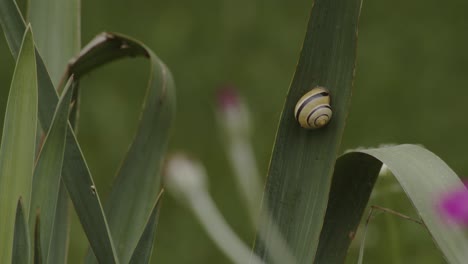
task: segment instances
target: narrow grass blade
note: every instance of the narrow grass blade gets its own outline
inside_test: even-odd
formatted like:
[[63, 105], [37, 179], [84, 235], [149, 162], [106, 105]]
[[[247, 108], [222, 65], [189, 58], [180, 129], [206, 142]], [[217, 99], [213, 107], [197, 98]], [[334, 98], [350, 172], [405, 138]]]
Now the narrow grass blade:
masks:
[[29, 8], [30, 5], [29, 0], [15, 0], [15, 1], [19, 8], [23, 17], [27, 17], [28, 12]]
[[23, 206], [22, 200], [21, 196], [17, 203], [15, 218], [14, 235], [13, 248], [12, 259], [11, 263], [16, 264], [29, 264], [30, 252], [30, 243], [27, 223], [26, 220], [26, 215]]
[[[41, 225], [40, 229], [41, 237], [42, 253], [45, 263], [49, 263], [48, 258], [48, 254], [51, 250], [49, 246], [53, 235], [54, 224], [56, 217], [56, 210], [58, 202], [61, 177], [65, 146], [65, 141], [67, 133], [70, 104], [74, 83], [73, 78], [70, 78], [58, 105], [50, 128], [48, 132], [38, 159], [34, 172], [32, 196], [32, 201], [29, 216], [29, 226], [31, 230], [34, 226], [36, 221], [36, 217], [34, 213], [39, 208], [41, 212]], [[61, 249], [54, 249], [53, 251]]]
[[20, 50], [22, 38], [25, 31], [26, 25], [24, 20], [21, 15], [20, 10], [15, 1], [11, 0], [0, 0], [0, 23], [3, 29], [8, 45], [13, 56], [16, 59]]
[[[40, 210], [37, 210], [36, 215], [35, 213], [34, 233], [34, 246], [33, 263], [36, 264], [41, 264], [43, 263], [42, 259], [43, 259], [42, 253], [41, 240], [41, 233], [40, 229], [41, 225], [40, 220]], [[65, 262], [54, 262], [57, 263], [67, 263]]]
[[30, 1], [29, 18], [30, 22], [35, 31], [35, 40], [36, 46], [43, 59], [55, 87], [58, 87], [60, 79], [66, 68], [68, 61], [79, 52], [81, 43], [80, 36], [80, 12], [81, 0], [69, 0], [65, 1], [59, 0], [48, 0], [34, 1]]
[[147, 264], [150, 262], [156, 230], [162, 194], [164, 193], [163, 189], [158, 196], [156, 203], [153, 208], [150, 217], [147, 222], [143, 233], [140, 238], [136, 248], [133, 252], [131, 257], [130, 264]]
[[[118, 255], [123, 264], [129, 261], [145, 228], [148, 219], [161, 189], [161, 170], [163, 158], [166, 152], [170, 128], [172, 123], [175, 105], [174, 85], [170, 71], [156, 55], [148, 48], [142, 44], [128, 37], [111, 33], [103, 33], [90, 42], [75, 60], [71, 61], [68, 74], [73, 74], [78, 77], [108, 62], [125, 57], [143, 56], [150, 60], [150, 78], [143, 103], [143, 107], [137, 132], [116, 177], [113, 187], [105, 205], [105, 211], [113, 237], [114, 243], [119, 250]], [[87, 260], [90, 264], [93, 256], [87, 256]]]
[[[59, 87], [59, 83], [67, 65], [68, 61], [78, 53], [81, 47], [81, 0], [44, 0], [38, 1], [32, 0], [29, 5], [28, 19], [35, 31], [35, 41], [37, 49], [41, 55], [56, 89], [61, 89], [64, 83]], [[66, 263], [65, 259], [67, 254], [69, 230], [67, 226], [69, 222], [69, 198], [66, 192], [65, 185], [62, 181], [60, 187], [54, 223], [55, 228], [51, 240], [53, 250], [49, 251], [49, 254], [44, 254], [45, 258], [45, 263]], [[74, 129], [77, 124], [78, 111], [79, 89], [74, 88], [74, 107], [71, 109], [70, 122]]]
[[[118, 261], [112, 241], [110, 233], [98, 195], [93, 190], [94, 183], [91, 175], [72, 129], [69, 124], [66, 142], [66, 147], [62, 175], [62, 179], [68, 191], [79, 217], [84, 230], [87, 236], [93, 251], [97, 253], [96, 257], [103, 263], [118, 263]], [[41, 57], [36, 50], [36, 59], [38, 76], [39, 98], [39, 118], [42, 127], [50, 127], [58, 101], [58, 96], [46, 69]], [[18, 30], [24, 30], [25, 25], [20, 13], [13, 1], [9, 0], [0, 0], [0, 21], [11, 51], [15, 59], [19, 51], [18, 39]]]
[[57, 203], [54, 224], [53, 232], [49, 246], [49, 251], [47, 257], [48, 263], [67, 263], [68, 252], [69, 248], [69, 235], [70, 227], [69, 204], [69, 198], [63, 181], [61, 181]]
[[465, 235], [464, 231], [461, 227], [445, 223], [435, 208], [437, 198], [454, 188], [463, 188], [463, 184], [456, 174], [437, 156], [424, 148], [413, 145], [400, 145], [400, 146], [363, 150], [348, 153], [339, 158], [333, 180], [333, 185], [330, 196], [330, 201], [324, 226], [321, 236], [321, 243], [316, 263], [343, 263], [347, 249], [356, 230], [378, 173], [378, 167], [383, 163], [387, 165], [399, 182], [406, 194], [410, 199], [434, 240], [449, 263], [466, 263], [467, 256], [468, 240]]
[[[356, 54], [357, 28], [361, 5], [361, 0], [316, 0], [313, 6], [305, 38], [296, 71], [282, 113], [270, 165], [263, 202], [263, 214], [270, 212], [273, 220], [264, 226], [259, 227], [259, 232], [264, 232], [262, 236], [258, 234], [254, 251], [264, 259], [267, 259], [268, 249], [272, 247], [270, 238], [277, 225], [295, 257], [300, 264], [313, 262], [326, 209], [333, 170], [344, 128], [350, 102]], [[294, 117], [294, 108], [299, 98], [316, 86], [322, 86], [328, 88], [332, 97], [333, 118], [326, 128], [311, 131], [301, 128]]]
[[2, 244], [0, 248], [0, 263], [11, 263], [15, 211], [17, 206], [17, 201], [19, 197], [23, 197], [23, 208], [26, 217], [28, 217], [29, 205], [30, 200], [34, 161], [37, 118], [37, 81], [33, 37], [29, 26], [25, 31], [10, 89], [6, 110], [3, 132], [0, 150], [0, 240]]

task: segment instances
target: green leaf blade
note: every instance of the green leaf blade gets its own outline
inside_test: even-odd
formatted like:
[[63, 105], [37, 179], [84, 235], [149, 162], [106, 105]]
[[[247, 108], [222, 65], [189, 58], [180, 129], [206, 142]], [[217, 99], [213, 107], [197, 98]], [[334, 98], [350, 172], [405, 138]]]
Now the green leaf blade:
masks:
[[67, 64], [70, 59], [77, 54], [80, 49], [81, 42], [80, 12], [81, 4], [81, 0], [69, 0], [65, 1], [57, 0], [43, 0], [41, 1], [30, 1], [29, 17], [29, 21], [32, 25], [35, 31], [35, 41], [37, 48], [43, 59], [55, 87], [57, 87], [64, 72]]
[[[436, 210], [436, 202], [440, 196], [456, 188], [463, 188], [463, 184], [456, 174], [438, 157], [424, 148], [414, 145], [401, 145], [397, 146], [375, 149], [361, 150], [348, 153], [339, 158], [330, 195], [330, 203], [321, 236], [321, 243], [316, 263], [343, 263], [352, 237], [348, 234], [355, 233], [363, 213], [379, 170], [378, 167], [383, 163], [387, 165], [397, 179], [417, 211], [437, 245], [449, 263], [465, 263], [468, 256], [468, 241], [461, 227], [447, 224]], [[344, 187], [348, 181], [348, 187]]]
[[[94, 251], [98, 253], [97, 258], [104, 263], [119, 263], [115, 251], [108, 226], [107, 224], [99, 197], [92, 192], [91, 188], [94, 184], [91, 174], [84, 158], [70, 124], [67, 134], [63, 173], [62, 175], [63, 181], [66, 186], [79, 217], [84, 230]], [[36, 50], [36, 59], [38, 75], [39, 99], [39, 119], [42, 127], [50, 127], [58, 101], [58, 96], [46, 69], [41, 57]], [[16, 58], [19, 50], [18, 31], [22, 30], [26, 27], [19, 11], [13, 1], [7, 0], [0, 0], [0, 22], [2, 26], [12, 54]], [[98, 226], [101, 228], [92, 228]]]
[[163, 191], [161, 191], [154, 206], [150, 216], [147, 222], [143, 233], [140, 238], [136, 248], [133, 252], [129, 264], [148, 264], [150, 261], [153, 248], [153, 244], [155, 239], [156, 228], [157, 224], [161, 200], [162, 194], [163, 196]]
[[[265, 260], [269, 260], [268, 251], [274, 247], [269, 237], [274, 235], [277, 226], [299, 264], [313, 262], [326, 209], [333, 170], [342, 136], [350, 102], [356, 55], [357, 27], [362, 0], [317, 0], [314, 4], [302, 50], [296, 70], [282, 113], [270, 164], [263, 202], [263, 214], [272, 216], [272, 221], [259, 229], [254, 250]], [[299, 98], [316, 86], [322, 86], [330, 90], [333, 112], [333, 118], [327, 127], [312, 131], [301, 128], [294, 117], [294, 108]]]
[[[129, 262], [153, 210], [153, 206], [157, 200], [161, 187], [161, 171], [163, 159], [166, 152], [170, 130], [174, 114], [175, 102], [175, 90], [172, 76], [169, 70], [157, 56], [148, 48], [139, 42], [125, 36], [112, 33], [103, 33], [90, 42], [76, 60], [71, 63], [69, 74], [73, 73], [77, 76], [81, 76], [94, 69], [111, 61], [125, 57], [143, 56], [150, 60], [150, 79], [143, 103], [143, 107], [137, 132], [116, 177], [113, 187], [105, 205], [105, 210], [113, 237], [114, 244], [118, 250], [119, 259], [124, 263]], [[87, 257], [87, 263], [96, 263], [90, 253]]]
[[5, 117], [4, 128], [0, 151], [0, 240], [3, 246], [0, 249], [0, 263], [10, 263], [12, 255], [11, 249], [13, 240], [14, 217], [17, 205], [17, 201], [19, 197], [23, 197], [26, 216], [28, 211], [31, 194], [32, 179], [35, 153], [35, 148], [38, 100], [37, 97], [37, 81], [34, 46], [32, 33], [29, 27], [25, 31], [12, 82]]
[[61, 188], [60, 186], [55, 216], [53, 233], [50, 242], [48, 255], [47, 255], [49, 263], [67, 263], [69, 240], [70, 223], [69, 208], [69, 198], [67, 194], [66, 188], [62, 180], [61, 183]]
[[[73, 78], [71, 78], [67, 84], [62, 97], [60, 100], [50, 128], [48, 132], [34, 171], [32, 198], [32, 202], [29, 215], [29, 226], [31, 230], [35, 226], [36, 219], [34, 212], [39, 208], [41, 213], [41, 243], [43, 251], [41, 255], [44, 256], [45, 263], [49, 263], [48, 258], [49, 247], [54, 230], [54, 224], [56, 217], [56, 210], [58, 202], [63, 160], [64, 156], [66, 138], [68, 125], [69, 107], [72, 95], [73, 86]], [[60, 250], [55, 248], [52, 251]]]

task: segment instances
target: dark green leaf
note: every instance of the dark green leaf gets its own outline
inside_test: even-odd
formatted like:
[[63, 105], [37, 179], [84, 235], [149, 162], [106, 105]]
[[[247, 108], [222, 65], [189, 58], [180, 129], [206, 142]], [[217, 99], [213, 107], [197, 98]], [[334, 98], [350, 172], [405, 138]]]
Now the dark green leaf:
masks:
[[[43, 255], [42, 254], [41, 237], [41, 233], [40, 228], [41, 230], [40, 215], [40, 210], [37, 210], [37, 211], [35, 215], [34, 234], [34, 260], [33, 264], [42, 264]], [[57, 263], [61, 263], [63, 262], [59, 262]]]
[[14, 236], [13, 246], [12, 259], [11, 264], [29, 264], [30, 254], [30, 243], [26, 219], [21, 196], [17, 203], [16, 213], [15, 217]]
[[[282, 112], [266, 184], [263, 213], [272, 217], [272, 221], [260, 227], [255, 246], [255, 252], [265, 260], [269, 259], [268, 249], [273, 248], [272, 241], [269, 237], [273, 235], [277, 226], [299, 264], [311, 264], [314, 259], [326, 209], [333, 170], [344, 128], [351, 97], [351, 89], [353, 81], [356, 53], [357, 29], [361, 5], [361, 0], [316, 0], [313, 7], [297, 68]], [[316, 86], [322, 86], [330, 90], [333, 112], [333, 117], [327, 127], [316, 130], [307, 130], [300, 127], [294, 116], [295, 105], [300, 97]]]
[[163, 189], [159, 195], [151, 213], [150, 217], [147, 222], [143, 233], [139, 240], [138, 244], [133, 253], [131, 259], [129, 263], [132, 264], [146, 264], [150, 262], [156, 230], [160, 206], [161, 198], [163, 194]]
[[[75, 61], [71, 61], [69, 73], [79, 77], [99, 66], [119, 58], [140, 56], [147, 57], [150, 61], [150, 80], [147, 88], [138, 130], [124, 161], [121, 166], [108, 199], [105, 205], [105, 210], [114, 243], [119, 250], [118, 255], [122, 263], [127, 263], [130, 259], [144, 230], [161, 188], [161, 179], [160, 172], [168, 141], [169, 133], [172, 122], [175, 104], [173, 79], [169, 70], [150, 49], [136, 41], [124, 36], [108, 33], [103, 33], [90, 42], [83, 50]], [[88, 256], [87, 261], [91, 263], [92, 257]]]

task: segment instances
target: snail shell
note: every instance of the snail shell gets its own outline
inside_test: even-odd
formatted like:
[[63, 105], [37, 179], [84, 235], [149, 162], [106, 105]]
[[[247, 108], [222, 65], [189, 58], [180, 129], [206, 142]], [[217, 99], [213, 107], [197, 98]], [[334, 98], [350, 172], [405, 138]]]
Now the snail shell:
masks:
[[320, 128], [326, 125], [330, 120], [332, 116], [332, 110], [330, 104], [331, 99], [329, 91], [323, 87], [315, 87], [310, 91], [300, 98], [295, 108], [294, 114], [296, 119], [303, 128], [310, 129], [315, 129]]

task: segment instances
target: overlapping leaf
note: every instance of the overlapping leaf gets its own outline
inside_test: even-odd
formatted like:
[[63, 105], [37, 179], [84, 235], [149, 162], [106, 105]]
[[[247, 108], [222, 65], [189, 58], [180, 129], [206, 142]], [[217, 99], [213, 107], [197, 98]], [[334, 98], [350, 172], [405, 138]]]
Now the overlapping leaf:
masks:
[[[62, 251], [58, 248], [50, 249], [50, 245], [54, 232], [56, 216], [56, 210], [59, 196], [59, 192], [62, 169], [65, 147], [65, 141], [67, 133], [68, 123], [69, 108], [74, 83], [72, 77], [67, 84], [62, 97], [60, 100], [50, 128], [48, 132], [36, 165], [34, 172], [31, 206], [29, 216], [29, 227], [32, 231], [36, 223], [36, 217], [35, 212], [38, 208], [41, 213], [41, 224], [40, 228], [42, 251], [42, 255], [45, 263], [53, 263], [48, 259], [49, 252]], [[66, 246], [62, 244], [61, 248]]]
[[[84, 230], [93, 249], [96, 253], [96, 257], [103, 263], [118, 263], [107, 222], [103, 211], [99, 197], [92, 189], [94, 183], [90, 172], [87, 166], [73, 131], [69, 124], [66, 139], [66, 149], [64, 159], [64, 164], [62, 174], [62, 179], [67, 187], [68, 192], [77, 212]], [[50, 127], [52, 120], [58, 101], [58, 96], [42, 60], [39, 54], [36, 52], [37, 73], [39, 93], [39, 103], [38, 116], [42, 127]], [[13, 1], [9, 0], [0, 0], [0, 21], [12, 54], [16, 58], [19, 50], [18, 39], [20, 35], [25, 29], [25, 25], [20, 13]]]
[[36, 68], [34, 46], [32, 33], [29, 26], [25, 31], [10, 89], [7, 105], [0, 151], [0, 240], [2, 244], [0, 247], [0, 263], [10, 263], [12, 260], [12, 251], [15, 217], [18, 199], [22, 196], [23, 202], [22, 209], [27, 220], [29, 209], [35, 152], [36, 128], [37, 120], [38, 98]]

